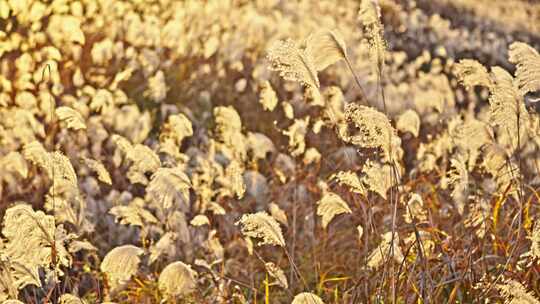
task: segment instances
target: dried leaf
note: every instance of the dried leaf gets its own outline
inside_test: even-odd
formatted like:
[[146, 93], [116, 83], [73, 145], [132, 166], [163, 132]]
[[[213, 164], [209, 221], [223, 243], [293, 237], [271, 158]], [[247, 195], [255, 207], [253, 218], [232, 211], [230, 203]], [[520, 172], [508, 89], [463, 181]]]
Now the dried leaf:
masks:
[[196, 279], [198, 275], [196, 271], [192, 270], [190, 265], [185, 264], [181, 261], [177, 261], [166, 266], [161, 273], [158, 280], [159, 289], [164, 293], [166, 299], [181, 297], [189, 294], [195, 291], [197, 284]]
[[416, 137], [418, 137], [421, 123], [419, 115], [413, 110], [406, 110], [406, 111], [399, 115], [399, 116], [396, 123], [396, 128], [401, 131], [404, 132], [409, 132], [415, 136]]
[[118, 291], [123, 287], [138, 270], [138, 267], [141, 260], [140, 257], [144, 252], [144, 250], [132, 245], [124, 245], [122, 246], [116, 247], [107, 253], [100, 266], [101, 271], [107, 275], [109, 285], [113, 291]]
[[396, 133], [386, 115], [370, 107], [362, 106], [352, 103], [346, 105], [345, 117], [347, 122], [353, 125], [354, 134], [351, 133], [349, 124], [339, 124], [339, 136], [345, 141], [364, 148], [381, 148], [386, 154], [390, 154], [392, 140]]
[[286, 213], [276, 204], [275, 203], [271, 203], [269, 206], [269, 210], [271, 215], [279, 222], [286, 226], [288, 226], [288, 222]]
[[530, 250], [528, 251], [529, 255], [536, 259], [536, 260], [540, 262], [540, 221], [536, 220], [535, 224], [534, 224], [531, 236], [527, 237], [531, 242]]
[[338, 31], [326, 30], [318, 30], [310, 35], [306, 40], [306, 52], [312, 54], [314, 64], [316, 71], [320, 71], [342, 59], [346, 59], [347, 57], [346, 45], [342, 36]]
[[149, 224], [158, 223], [157, 218], [149, 211], [145, 209], [145, 202], [140, 198], [135, 198], [126, 206], [118, 206], [112, 207], [109, 211], [109, 213], [115, 216], [116, 221], [118, 221], [123, 225], [130, 225], [135, 226], [144, 227]]
[[384, 64], [384, 59], [386, 48], [386, 43], [383, 36], [383, 26], [380, 19], [381, 19], [380, 7], [376, 0], [361, 0], [358, 18], [363, 26], [363, 32], [367, 40], [371, 58], [376, 64], [378, 74], [382, 71]]
[[186, 175], [181, 167], [176, 167], [174, 168], [160, 168], [153, 174], [150, 182], [146, 190], [148, 199], [166, 208], [171, 208], [174, 204], [187, 206], [189, 203], [189, 190], [191, 187], [191, 182], [188, 176]]
[[[28, 285], [42, 286], [40, 278], [40, 270], [46, 270], [47, 273], [52, 268], [57, 275], [63, 275], [58, 266], [70, 266], [71, 262], [71, 258], [65, 246], [66, 241], [73, 236], [67, 236], [62, 227], [55, 227], [55, 220], [53, 216], [47, 215], [40, 211], [34, 211], [30, 205], [24, 203], [20, 203], [6, 210], [3, 222], [2, 234], [7, 241], [2, 248], [2, 254], [11, 265], [11, 275], [17, 288], [21, 289]], [[53, 264], [53, 248], [55, 248], [56, 264]]]
[[319, 163], [322, 157], [318, 150], [316, 148], [312, 147], [310, 148], [309, 148], [305, 151], [303, 159], [303, 163], [306, 165], [314, 164]]
[[524, 138], [527, 132], [527, 126], [529, 122], [529, 116], [524, 104], [522, 95], [518, 90], [511, 75], [505, 70], [499, 67], [493, 67], [491, 73], [492, 79], [494, 84], [492, 88], [489, 100], [490, 106], [490, 120], [493, 124], [502, 128], [504, 137], [508, 135], [512, 150], [516, 148], [518, 143], [518, 137], [523, 144]]
[[66, 181], [76, 189], [78, 186], [77, 177], [69, 159], [60, 152], [47, 152], [40, 142], [35, 141], [25, 145], [23, 151], [23, 157], [46, 171], [48, 175], [52, 180], [54, 174], [54, 178], [55, 182], [59, 182]]
[[283, 132], [283, 134], [289, 137], [289, 148], [292, 150], [291, 153], [292, 156], [298, 156], [304, 153], [306, 147], [305, 138], [306, 135], [309, 130], [308, 126], [310, 118], [311, 117], [307, 116], [303, 119], [295, 119], [294, 123], [290, 126], [289, 126], [288, 130]]
[[278, 102], [278, 98], [276, 93], [273, 89], [269, 81], [265, 81], [261, 86], [261, 89], [259, 97], [259, 103], [262, 105], [264, 110], [269, 111], [273, 111], [275, 108]]
[[291, 304], [324, 304], [324, 303], [321, 298], [314, 294], [313, 293], [303, 292], [304, 293], [297, 294], [294, 298]]
[[[379, 267], [391, 257], [393, 251], [393, 257], [396, 262], [399, 263], [403, 262], [404, 257], [399, 246], [399, 238], [396, 232], [394, 235], [394, 239], [392, 243], [392, 232], [388, 232], [383, 235], [383, 239], [377, 248], [375, 248], [369, 256], [367, 266], [372, 269], [376, 269]], [[389, 248], [392, 246], [394, 248]]]
[[191, 122], [185, 115], [181, 114], [173, 115], [168, 117], [167, 121], [164, 125], [160, 135], [160, 141], [162, 142], [167, 139], [171, 139], [179, 146], [181, 145], [184, 138], [189, 137], [193, 135], [193, 128]]
[[244, 214], [236, 224], [241, 226], [242, 233], [246, 236], [252, 238], [258, 238], [263, 239], [256, 245], [260, 246], [268, 244], [269, 245], [275, 245], [285, 247], [285, 243], [279, 223], [272, 217], [265, 212], [259, 212], [252, 214]]
[[297, 81], [303, 85], [318, 88], [320, 87], [313, 56], [308, 49], [301, 49], [296, 42], [290, 39], [284, 41], [280, 40], [275, 42], [268, 51], [268, 58], [271, 64], [270, 69], [279, 72], [280, 76], [286, 80]]
[[488, 88], [492, 86], [492, 82], [488, 72], [486, 68], [482, 64], [475, 60], [469, 59], [462, 59], [458, 63], [454, 65], [454, 73], [458, 78], [460, 82], [464, 84], [467, 90], [469, 90], [473, 87], [478, 86], [488, 87]]
[[59, 300], [60, 304], [86, 304], [87, 302], [74, 295], [70, 294], [63, 294], [60, 298]]
[[389, 188], [396, 184], [395, 178], [393, 172], [393, 170], [391, 166], [387, 164], [382, 164], [369, 160], [368, 160], [361, 171], [366, 175], [362, 179], [363, 183], [372, 191], [379, 194], [382, 198], [386, 199], [387, 195], [386, 194]]
[[210, 225], [210, 222], [208, 218], [204, 215], [198, 214], [200, 215], [196, 215], [190, 222], [191, 225], [197, 227], [205, 225]]
[[167, 92], [169, 89], [165, 81], [165, 74], [160, 69], [156, 74], [148, 79], [148, 87], [146, 91], [144, 91], [144, 96], [157, 103], [161, 102], [166, 98]]
[[158, 242], [150, 246], [150, 252], [149, 263], [152, 264], [156, 261], [163, 255], [167, 253], [174, 252], [176, 249], [176, 244], [177, 234], [173, 232], [167, 232], [163, 235], [162, 235]]
[[334, 179], [342, 186], [344, 185], [348, 187], [351, 192], [360, 194], [365, 195], [367, 194], [367, 190], [366, 188], [361, 182], [357, 174], [351, 171], [340, 171], [329, 178]]
[[502, 295], [506, 301], [505, 303], [512, 304], [539, 304], [540, 302], [538, 299], [536, 299], [533, 292], [529, 292], [522, 284], [514, 280], [510, 279], [504, 282], [504, 284], [497, 284], [496, 287]]
[[358, 235], [358, 239], [361, 240], [363, 235], [364, 230], [362, 226], [360, 225], [358, 225], [357, 228]]
[[81, 29], [81, 20], [74, 16], [66, 15], [61, 15], [55, 14], [50, 17], [48, 24], [47, 31], [56, 46], [60, 46], [64, 42], [76, 42], [80, 44], [85, 44], [85, 38], [84, 34]]
[[243, 175], [244, 171], [242, 167], [238, 161], [233, 160], [227, 167], [225, 171], [225, 177], [230, 183], [230, 189], [234, 195], [235, 193], [238, 199], [240, 199], [243, 197], [246, 190], [246, 185], [244, 184]]
[[322, 225], [324, 229], [326, 229], [330, 221], [337, 215], [345, 213], [353, 213], [345, 201], [338, 195], [331, 192], [329, 192], [324, 194], [322, 198], [317, 202], [318, 207], [317, 208], [317, 215], [322, 216]]
[[23, 178], [27, 178], [28, 174], [28, 167], [27, 163], [24, 158], [19, 152], [11, 151], [6, 155], [0, 158], [0, 167], [7, 172], [15, 172], [19, 174]]
[[104, 183], [110, 185], [112, 185], [112, 181], [109, 173], [105, 167], [100, 161], [91, 159], [89, 158], [83, 158], [84, 161], [89, 168], [95, 172], [98, 176], [98, 180], [99, 180]]
[[517, 66], [515, 75], [517, 80], [520, 92], [524, 95], [529, 92], [540, 91], [540, 55], [537, 50], [526, 44], [521, 42], [514, 42], [509, 47], [509, 61]]
[[266, 262], [265, 265], [266, 270], [271, 277], [275, 279], [276, 279], [276, 283], [281, 287], [285, 289], [288, 289], [288, 282], [283, 270], [278, 266], [271, 262]]
[[58, 117], [61, 121], [65, 121], [67, 123], [67, 127], [71, 129], [76, 130], [86, 129], [86, 125], [82, 116], [79, 112], [69, 107], [65, 106], [62, 106], [55, 109], [55, 112]]

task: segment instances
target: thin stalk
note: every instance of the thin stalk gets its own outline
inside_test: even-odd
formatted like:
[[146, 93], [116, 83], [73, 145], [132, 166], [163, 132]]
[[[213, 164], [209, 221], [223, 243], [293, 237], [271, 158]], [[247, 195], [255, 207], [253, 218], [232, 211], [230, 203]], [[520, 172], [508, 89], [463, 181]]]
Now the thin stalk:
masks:
[[360, 91], [360, 94], [362, 98], [367, 104], [369, 106], [371, 106], [369, 101], [366, 96], [365, 91], [362, 86], [360, 80], [358, 76], [354, 70], [351, 63], [349, 59], [345, 55], [345, 61], [354, 78], [357, 85]]

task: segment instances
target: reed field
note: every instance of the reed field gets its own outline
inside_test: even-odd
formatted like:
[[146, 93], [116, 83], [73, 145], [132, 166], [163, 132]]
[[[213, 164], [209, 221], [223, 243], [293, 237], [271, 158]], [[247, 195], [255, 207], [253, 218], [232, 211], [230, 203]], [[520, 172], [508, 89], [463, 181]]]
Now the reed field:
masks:
[[0, 0], [0, 304], [184, 303], [290, 304], [375, 303], [479, 303], [540, 304], [540, 2], [529, 0]]

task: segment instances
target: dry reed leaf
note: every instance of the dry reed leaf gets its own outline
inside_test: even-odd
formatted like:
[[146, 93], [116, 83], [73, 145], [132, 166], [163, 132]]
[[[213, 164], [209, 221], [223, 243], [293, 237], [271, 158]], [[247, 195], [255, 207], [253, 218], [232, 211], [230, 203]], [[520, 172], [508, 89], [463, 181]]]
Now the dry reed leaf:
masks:
[[522, 96], [517, 87], [511, 75], [505, 70], [499, 67], [493, 67], [491, 71], [491, 76], [494, 84], [489, 98], [490, 108], [490, 119], [491, 123], [502, 128], [503, 135], [510, 137], [511, 148], [515, 149], [519, 141], [523, 142], [525, 136], [527, 132], [527, 126], [529, 122], [529, 115], [525, 107]]
[[266, 270], [271, 277], [275, 279], [277, 284], [281, 287], [285, 289], [288, 289], [288, 282], [284, 272], [280, 267], [271, 262], [266, 262], [265, 265]]
[[281, 104], [284, 114], [287, 119], [294, 119], [294, 109], [290, 102], [286, 101], [282, 101]]
[[417, 112], [409, 109], [400, 114], [397, 120], [396, 125], [396, 129], [405, 132], [409, 132], [415, 136], [413, 137], [418, 137], [420, 129], [421, 120]]
[[458, 211], [461, 216], [464, 212], [465, 204], [467, 203], [469, 194], [469, 175], [466, 164], [462, 159], [456, 158], [451, 158], [451, 165], [453, 169], [448, 172], [448, 181], [449, 185], [453, 188], [451, 195], [456, 205]]
[[271, 139], [265, 135], [261, 133], [257, 133], [249, 132], [247, 138], [248, 145], [248, 149], [252, 154], [253, 159], [265, 159], [269, 153], [270, 154], [276, 152], [275, 146]]
[[234, 159], [227, 167], [225, 171], [225, 175], [226, 179], [230, 182], [231, 192], [236, 195], [238, 199], [243, 198], [246, 191], [246, 186], [244, 182], [243, 176], [244, 170], [240, 163]]
[[79, 112], [69, 107], [65, 106], [62, 106], [55, 109], [55, 112], [59, 119], [66, 122], [69, 129], [77, 130], [86, 129], [86, 125], [82, 116]]
[[462, 84], [469, 90], [476, 86], [482, 86], [488, 88], [492, 86], [492, 82], [489, 74], [486, 68], [482, 64], [475, 60], [471, 59], [463, 59], [456, 63], [453, 68], [454, 73]]
[[521, 94], [525, 95], [525, 93], [539, 91], [540, 89], [540, 55], [537, 50], [526, 44], [521, 42], [514, 42], [509, 47], [509, 62], [516, 64], [516, 72], [515, 74]]
[[245, 236], [244, 239], [244, 245], [245, 245], [249, 255], [252, 256], [253, 254], [254, 248], [254, 244], [252, 240], [249, 236]]
[[124, 155], [128, 155], [133, 148], [133, 146], [129, 140], [122, 136], [117, 134], [112, 134], [111, 136], [111, 140]]
[[391, 247], [392, 245], [393, 256], [394, 260], [398, 263], [402, 262], [404, 258], [403, 254], [399, 246], [399, 238], [396, 232], [394, 235], [394, 239], [392, 243], [392, 232], [388, 232], [383, 235], [383, 239], [377, 248], [374, 249], [369, 256], [367, 266], [372, 269], [376, 269], [378, 268], [391, 257]]
[[287, 216], [284, 210], [283, 210], [275, 203], [270, 203], [269, 207], [269, 211], [272, 217], [273, 217], [279, 222], [286, 226], [288, 226], [288, 221]]
[[528, 253], [539, 262], [540, 262], [540, 221], [536, 219], [531, 235], [532, 236], [526, 237], [531, 240], [531, 245]]
[[312, 147], [306, 150], [304, 154], [303, 161], [304, 164], [307, 165], [319, 163], [322, 157], [322, 156], [318, 150], [316, 148]]
[[[381, 148], [385, 154], [389, 154], [391, 149], [392, 138], [396, 136], [396, 133], [389, 120], [385, 114], [371, 107], [363, 106], [353, 103], [346, 104], [345, 115], [346, 123], [340, 124], [339, 127], [339, 136], [345, 141], [363, 148]], [[354, 129], [354, 133], [349, 130]]]
[[279, 75], [286, 80], [297, 81], [303, 85], [317, 88], [321, 87], [318, 78], [313, 56], [307, 49], [301, 49], [297, 43], [290, 39], [284, 41], [282, 40], [277, 41], [272, 45], [268, 51], [268, 58], [271, 64], [270, 69], [279, 72]]
[[521, 175], [521, 172], [518, 166], [510, 157], [508, 153], [504, 148], [497, 144], [492, 144], [485, 147], [484, 152], [482, 166], [493, 178], [497, 184], [498, 188], [498, 191], [504, 191], [504, 189], [510, 185], [510, 193], [515, 193], [517, 187], [514, 182], [517, 177]]
[[62, 294], [64, 295], [60, 296], [59, 303], [62, 304], [86, 304], [87, 302], [74, 295], [70, 294]]
[[306, 52], [312, 54], [314, 66], [316, 71], [321, 71], [333, 64], [342, 59], [348, 60], [346, 46], [344, 39], [338, 31], [334, 30], [319, 30], [309, 35], [305, 42], [306, 46]]
[[352, 213], [352, 211], [344, 200], [340, 196], [336, 194], [331, 192], [326, 192], [323, 196], [317, 203], [317, 215], [322, 216], [322, 225], [324, 229], [326, 229], [330, 221], [337, 215], [345, 213]]
[[210, 225], [210, 222], [208, 218], [204, 215], [198, 214], [200, 215], [196, 215], [190, 222], [191, 225], [197, 227], [199, 227], [205, 225]]
[[320, 297], [312, 293], [304, 292], [303, 293], [297, 294], [294, 298], [291, 304], [324, 304], [324, 303]]
[[70, 161], [67, 157], [60, 152], [47, 152], [44, 148], [41, 143], [37, 141], [34, 141], [23, 146], [23, 156], [28, 160], [44, 170], [51, 179], [53, 178], [53, 171], [54, 173], [54, 181], [59, 182], [66, 181], [76, 189], [78, 184], [76, 174]]
[[231, 149], [233, 154], [232, 158], [244, 159], [246, 155], [246, 141], [244, 136], [241, 131], [242, 127], [241, 119], [237, 111], [231, 106], [226, 107], [224, 106], [214, 107], [213, 113], [215, 120], [216, 139], [223, 143], [227, 147]]
[[217, 230], [213, 230], [209, 231], [208, 237], [206, 241], [205, 242], [205, 246], [213, 255], [217, 260], [222, 261], [224, 257], [225, 251], [222, 244], [221, 243], [218, 236], [217, 235]]
[[100, 266], [100, 270], [107, 275], [109, 285], [112, 291], [115, 292], [121, 289], [129, 281], [131, 277], [137, 273], [140, 261], [141, 261], [140, 257], [144, 252], [144, 250], [132, 245], [124, 245], [122, 246], [116, 247], [107, 253]]
[[367, 190], [360, 180], [357, 174], [351, 171], [340, 171], [329, 178], [334, 179], [342, 186], [347, 186], [351, 192], [360, 194], [365, 195], [367, 194]]
[[116, 221], [123, 225], [130, 225], [135, 226], [144, 227], [149, 224], [153, 224], [158, 223], [158, 220], [150, 211], [146, 210], [144, 200], [140, 198], [135, 198], [126, 206], [115, 206], [110, 209], [109, 213], [115, 216]]
[[192, 270], [190, 265], [188, 265], [180, 261], [176, 261], [166, 266], [161, 273], [158, 280], [159, 289], [164, 293], [166, 299], [173, 299], [185, 296], [195, 291], [197, 286], [197, 282], [196, 280], [198, 275], [196, 271]]
[[[3, 220], [2, 234], [5, 238], [5, 242], [1, 251], [4, 258], [11, 264], [10, 275], [14, 281], [15, 286], [19, 289], [21, 289], [28, 285], [42, 286], [40, 276], [40, 272], [44, 272], [48, 275], [52, 275], [51, 271], [61, 276], [60, 266], [65, 266], [67, 267], [71, 265], [71, 257], [65, 247], [65, 242], [70, 238], [61, 227], [55, 227], [55, 220], [53, 216], [47, 215], [41, 211], [34, 211], [31, 206], [25, 203], [19, 203], [6, 210]], [[52, 247], [56, 249], [56, 264], [53, 264], [53, 251]]]
[[148, 199], [161, 206], [164, 208], [171, 208], [174, 204], [188, 206], [189, 202], [189, 190], [191, 187], [191, 182], [188, 176], [184, 172], [183, 168], [179, 167], [173, 168], [160, 168], [152, 175], [151, 180], [146, 189], [146, 194]]
[[135, 144], [125, 157], [132, 162], [127, 175], [132, 183], [141, 182], [137, 179], [132, 179], [132, 174], [139, 175], [144, 178], [144, 184], [146, 184], [146, 177], [142, 176], [146, 173], [152, 173], [159, 169], [161, 165], [161, 162], [158, 156], [152, 149], [145, 145], [139, 144]]
[[66, 15], [55, 14], [50, 17], [50, 19], [48, 23], [47, 32], [50, 36], [56, 46], [60, 46], [64, 42], [76, 42], [82, 45], [85, 43], [85, 37], [83, 32], [81, 29], [81, 20], [74, 16]]
[[264, 110], [269, 111], [273, 111], [277, 105], [278, 103], [278, 98], [276, 93], [273, 89], [269, 81], [264, 81], [266, 82], [262, 83], [259, 97], [259, 102], [263, 107]]
[[396, 184], [397, 181], [395, 179], [392, 167], [387, 164], [383, 164], [368, 159], [363, 168], [362, 172], [366, 175], [362, 177], [363, 184], [367, 185], [368, 189], [374, 192], [379, 194], [382, 198], [386, 199], [387, 195], [386, 194], [389, 188]]
[[213, 213], [215, 215], [224, 215], [226, 214], [226, 210], [220, 205], [219, 204], [214, 202], [209, 202], [211, 203], [207, 206], [209, 211]]
[[161, 102], [166, 98], [167, 92], [169, 89], [165, 81], [165, 76], [162, 70], [158, 70], [156, 74], [148, 79], [148, 89], [144, 92], [144, 96], [149, 98], [153, 101], [157, 103]]
[[184, 138], [189, 137], [193, 135], [193, 129], [191, 121], [183, 114], [179, 113], [181, 114], [172, 115], [168, 117], [167, 121], [164, 125], [160, 135], [160, 142], [162, 142], [166, 139], [171, 139], [179, 146], [181, 145]]
[[301, 119], [295, 119], [293, 124], [289, 126], [289, 128], [285, 131], [283, 131], [283, 134], [289, 137], [289, 147], [292, 156], [298, 156], [305, 152], [306, 147], [305, 138], [309, 129], [308, 127], [309, 125], [310, 116], [306, 116], [305, 118]]
[[28, 175], [28, 166], [26, 161], [21, 153], [15, 151], [11, 151], [0, 159], [0, 167], [7, 172], [17, 172], [22, 178], [26, 178]]
[[505, 300], [505, 303], [512, 304], [540, 304], [540, 301], [535, 297], [533, 292], [529, 292], [522, 284], [512, 279], [507, 279], [504, 283], [495, 285]]
[[274, 218], [263, 211], [251, 214], [244, 214], [238, 222], [236, 222], [236, 225], [242, 225], [241, 229], [244, 236], [252, 238], [258, 238], [263, 240], [257, 243], [257, 246], [267, 245], [275, 245], [285, 247], [285, 241], [279, 223]]
[[427, 213], [424, 209], [424, 202], [422, 198], [418, 193], [412, 193], [409, 195], [409, 199], [406, 205], [408, 208], [404, 215], [404, 219], [406, 223], [413, 223], [413, 218], [420, 222], [427, 220]]
[[100, 161], [87, 158], [83, 157], [83, 159], [87, 166], [98, 175], [98, 180], [99, 180], [104, 183], [110, 185], [112, 185], [112, 181], [109, 173], [105, 167]]
[[382, 71], [384, 64], [384, 59], [386, 48], [386, 43], [383, 36], [383, 26], [380, 20], [381, 16], [379, 3], [375, 0], [361, 0], [358, 18], [362, 25], [364, 35], [368, 41], [368, 45], [371, 59], [376, 63], [378, 74]]
[[176, 242], [178, 237], [177, 233], [171, 232], [167, 232], [161, 236], [157, 243], [151, 245], [149, 250], [150, 254], [149, 259], [149, 263], [152, 264], [156, 261], [162, 256], [166, 254], [174, 251], [177, 244]]

